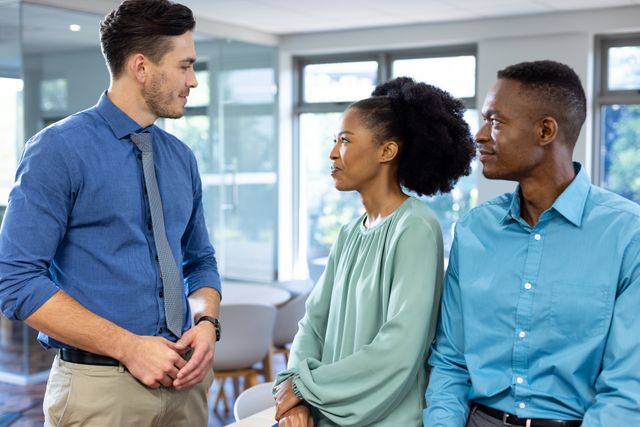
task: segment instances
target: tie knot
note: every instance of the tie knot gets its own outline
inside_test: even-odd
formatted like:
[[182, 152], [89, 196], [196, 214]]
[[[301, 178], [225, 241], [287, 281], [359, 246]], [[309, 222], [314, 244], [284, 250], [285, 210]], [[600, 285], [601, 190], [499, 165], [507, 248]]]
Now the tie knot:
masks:
[[143, 152], [152, 152], [152, 143], [151, 145], [152, 137], [149, 132], [143, 132], [141, 133], [134, 133], [130, 134], [130, 138], [132, 142], [136, 145], [139, 150]]

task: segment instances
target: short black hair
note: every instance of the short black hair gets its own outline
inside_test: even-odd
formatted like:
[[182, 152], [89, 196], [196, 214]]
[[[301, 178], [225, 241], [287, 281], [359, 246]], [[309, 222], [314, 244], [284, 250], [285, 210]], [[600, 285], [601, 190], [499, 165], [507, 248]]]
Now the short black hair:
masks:
[[119, 7], [107, 14], [100, 24], [100, 38], [103, 54], [113, 77], [117, 78], [123, 71], [127, 57], [134, 53], [141, 53], [150, 58], [153, 62], [158, 63], [171, 47], [170, 36], [179, 36], [195, 29], [195, 21], [192, 11], [186, 6], [166, 0], [124, 0]]
[[471, 171], [471, 161], [475, 156], [476, 148], [468, 125], [463, 117], [465, 108], [462, 102], [443, 90], [431, 85], [415, 81], [408, 77], [399, 77], [375, 87], [371, 97], [354, 103], [349, 107], [359, 110], [362, 124], [373, 132], [378, 143], [393, 139], [400, 144], [398, 171], [399, 184], [420, 195], [433, 195], [439, 192], [444, 193], [450, 191], [461, 176], [469, 175]]
[[550, 60], [540, 60], [515, 64], [497, 72], [498, 79], [505, 79], [519, 82], [528, 95], [536, 99], [538, 106], [544, 109], [543, 113], [553, 116], [565, 131], [566, 141], [573, 145], [577, 140], [582, 126], [586, 118], [586, 96], [579, 77], [573, 69], [565, 64]]

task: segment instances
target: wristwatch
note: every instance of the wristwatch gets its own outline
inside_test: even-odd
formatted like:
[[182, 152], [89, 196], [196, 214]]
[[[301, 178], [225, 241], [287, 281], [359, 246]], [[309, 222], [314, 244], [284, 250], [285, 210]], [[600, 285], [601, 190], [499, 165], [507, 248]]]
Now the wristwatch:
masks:
[[218, 319], [214, 317], [204, 315], [206, 316], [201, 316], [195, 323], [197, 326], [200, 322], [205, 321], [211, 322], [214, 325], [216, 333], [216, 341], [220, 341], [221, 335], [221, 327], [220, 323]]

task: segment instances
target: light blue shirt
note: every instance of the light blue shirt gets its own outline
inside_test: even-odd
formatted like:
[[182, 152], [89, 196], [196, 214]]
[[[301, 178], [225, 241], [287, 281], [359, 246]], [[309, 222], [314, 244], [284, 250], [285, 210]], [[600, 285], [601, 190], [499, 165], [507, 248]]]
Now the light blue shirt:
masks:
[[441, 318], [429, 363], [432, 367], [424, 419], [425, 426], [464, 427], [472, 401], [524, 418], [584, 419], [582, 427], [640, 426], [640, 238], [640, 206], [617, 195], [592, 185], [582, 167], [575, 163], [577, 176], [532, 228], [521, 218], [519, 190], [499, 197], [476, 208], [457, 224], [446, 278]]
[[[174, 341], [178, 339], [166, 328], [163, 290], [144, 182], [140, 153], [129, 138], [129, 134], [140, 130], [140, 126], [116, 106], [103, 93], [97, 105], [44, 129], [29, 141], [17, 172], [16, 185], [12, 191], [0, 234], [0, 307], [7, 318], [23, 320], [27, 318], [59, 290], [63, 290], [91, 311], [138, 335], [158, 335]], [[220, 290], [220, 280], [213, 248], [204, 222], [201, 183], [194, 154], [183, 142], [152, 124], [146, 129], [152, 134], [156, 174], [162, 200], [166, 235], [184, 282], [183, 313], [183, 331], [191, 326], [187, 296], [200, 288], [208, 287]], [[46, 346], [61, 347], [66, 345], [41, 334], [39, 338]]]

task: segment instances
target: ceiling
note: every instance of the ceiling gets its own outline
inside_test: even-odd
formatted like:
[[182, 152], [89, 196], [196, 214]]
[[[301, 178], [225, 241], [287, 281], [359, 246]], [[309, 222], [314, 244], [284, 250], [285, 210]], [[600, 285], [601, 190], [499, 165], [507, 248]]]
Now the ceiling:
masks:
[[182, 3], [192, 8], [197, 16], [208, 20], [222, 22], [278, 35], [409, 24], [453, 21], [565, 11], [640, 5], [640, 0], [443, 0], [191, 0], [181, 0]]
[[[178, 0], [190, 7], [200, 21], [210, 28], [217, 28], [225, 25], [270, 35], [274, 37], [303, 33], [424, 23], [433, 23], [567, 11], [640, 5], [640, 0], [406, 0]], [[98, 27], [100, 18], [119, 4], [120, 0], [94, 0], [90, 2], [75, 0], [26, 0], [23, 7], [22, 48], [24, 53], [58, 52], [72, 49], [95, 48], [98, 44]], [[0, 46], [3, 38], [11, 37], [10, 33], [18, 34], [17, 9], [17, 0], [0, 0], [3, 11], [0, 16]], [[79, 24], [82, 29], [77, 32], [69, 31], [69, 24]]]

